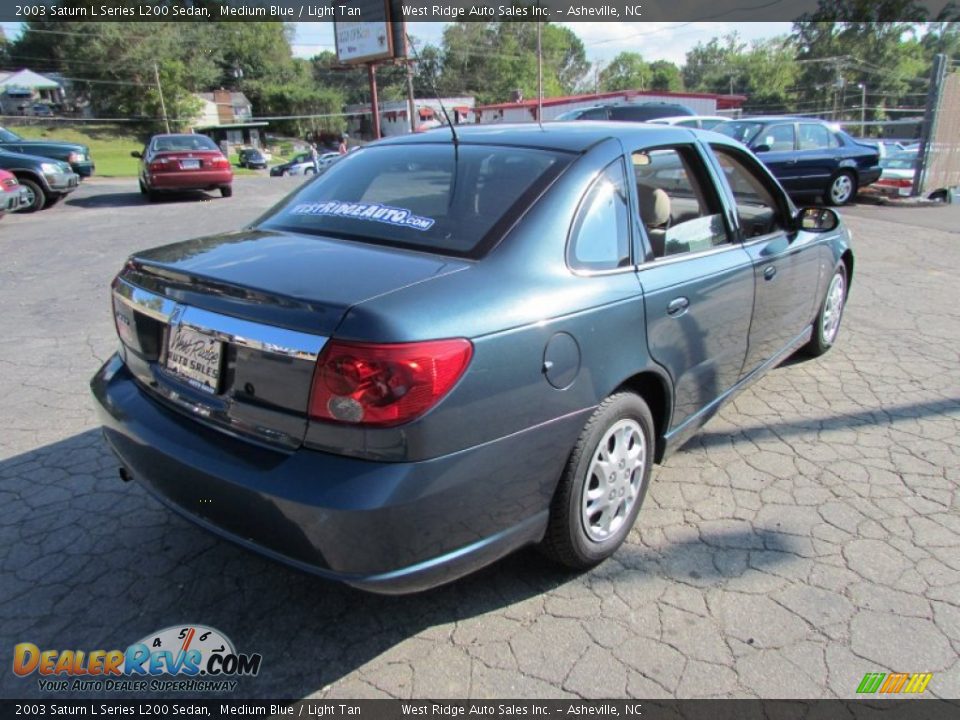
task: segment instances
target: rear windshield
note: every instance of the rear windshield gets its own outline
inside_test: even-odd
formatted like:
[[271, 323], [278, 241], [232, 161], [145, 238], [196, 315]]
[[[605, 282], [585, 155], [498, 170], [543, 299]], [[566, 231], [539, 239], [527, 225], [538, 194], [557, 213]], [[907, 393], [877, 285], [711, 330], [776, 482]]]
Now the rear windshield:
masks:
[[169, 136], [157, 137], [154, 141], [154, 149], [159, 152], [164, 151], [182, 151], [205, 150], [219, 150], [218, 146], [209, 137], [198, 134], [197, 135], [177, 136]]
[[445, 143], [383, 146], [365, 149], [346, 156], [317, 179], [273, 209], [260, 224], [260, 228], [328, 235], [374, 243], [400, 246], [471, 258], [485, 252], [523, 209], [569, 164], [572, 155], [552, 151], [490, 146]]
[[760, 131], [763, 128], [764, 124], [760, 122], [740, 121], [729, 121], [731, 122], [722, 123], [715, 128], [715, 131], [737, 140], [742, 143], [748, 145]]

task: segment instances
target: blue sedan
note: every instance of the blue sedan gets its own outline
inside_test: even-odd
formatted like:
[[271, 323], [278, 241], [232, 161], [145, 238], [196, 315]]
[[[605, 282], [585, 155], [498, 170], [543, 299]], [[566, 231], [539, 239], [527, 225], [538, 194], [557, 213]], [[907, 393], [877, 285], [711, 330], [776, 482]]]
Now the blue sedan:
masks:
[[307, 571], [381, 593], [411, 592], [448, 582], [531, 543], [567, 567], [589, 568], [613, 554], [632, 530], [650, 483], [652, 466], [680, 447], [730, 398], [796, 351], [819, 356], [836, 342], [854, 265], [848, 232], [831, 208], [796, 209], [772, 175], [739, 143], [721, 134], [663, 126], [584, 122], [567, 124], [461, 127], [384, 140], [352, 153], [242, 230], [146, 250], [132, 256], [112, 284], [112, 310], [121, 345], [91, 381], [106, 438], [120, 460], [122, 479], [134, 479], [179, 513], [226, 538]]
[[745, 144], [763, 161], [788, 192], [796, 196], [821, 195], [827, 204], [837, 206], [845, 204], [855, 197], [858, 190], [877, 181], [881, 177], [880, 153], [876, 146], [859, 142], [834, 126], [816, 119], [773, 116], [748, 118], [719, 125], [716, 130]]

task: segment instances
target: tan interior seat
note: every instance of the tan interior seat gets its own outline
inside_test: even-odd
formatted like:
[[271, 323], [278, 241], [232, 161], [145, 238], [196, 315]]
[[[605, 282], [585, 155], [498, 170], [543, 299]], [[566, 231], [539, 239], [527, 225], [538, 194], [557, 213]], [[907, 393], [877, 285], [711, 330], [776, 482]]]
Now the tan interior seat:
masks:
[[653, 248], [655, 257], [659, 258], [664, 256], [665, 250], [666, 231], [671, 215], [671, 203], [669, 195], [663, 189], [637, 184], [640, 215]]

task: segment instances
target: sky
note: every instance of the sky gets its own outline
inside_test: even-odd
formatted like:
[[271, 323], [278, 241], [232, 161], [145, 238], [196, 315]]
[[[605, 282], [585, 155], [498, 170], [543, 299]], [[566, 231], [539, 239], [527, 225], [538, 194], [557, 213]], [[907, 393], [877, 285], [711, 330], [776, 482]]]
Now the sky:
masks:
[[[745, 22], [735, 23], [713, 22], [681, 22], [677, 23], [657, 22], [565, 22], [559, 23], [572, 29], [584, 43], [589, 62], [605, 64], [622, 51], [637, 51], [648, 61], [667, 60], [682, 66], [687, 52], [699, 42], [708, 42], [712, 37], [736, 30], [744, 40], [761, 39], [789, 33], [792, 27], [791, 22]], [[298, 23], [294, 49], [295, 55], [308, 58], [324, 50], [334, 51], [333, 23]], [[440, 44], [443, 30], [449, 23], [429, 22], [410, 22], [406, 31], [418, 42]]]
[[[629, 50], [641, 53], [647, 61], [668, 60], [680, 65], [684, 62], [686, 52], [700, 42], [706, 42], [716, 35], [722, 35], [735, 30], [746, 40], [760, 39], [790, 33], [790, 22], [745, 22], [735, 23], [713, 22], [680, 22], [676, 23], [656, 22], [594, 22], [568, 23], [559, 23], [570, 27], [585, 44], [588, 59], [593, 63], [605, 64], [620, 52]], [[293, 51], [297, 56], [308, 58], [324, 50], [334, 51], [333, 26], [331, 22], [295, 23], [297, 28]], [[446, 23], [432, 22], [408, 23], [408, 33], [418, 42], [440, 43]], [[0, 23], [9, 39], [15, 38], [19, 31], [19, 23]]]

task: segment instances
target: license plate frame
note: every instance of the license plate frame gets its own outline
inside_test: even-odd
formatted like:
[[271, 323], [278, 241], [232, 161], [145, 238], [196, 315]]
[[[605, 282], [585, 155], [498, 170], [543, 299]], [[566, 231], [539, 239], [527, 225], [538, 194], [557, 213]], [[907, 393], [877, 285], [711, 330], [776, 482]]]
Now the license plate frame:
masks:
[[201, 159], [181, 159], [180, 162], [180, 168], [184, 170], [196, 170], [200, 169], [201, 165]]
[[168, 371], [194, 388], [208, 394], [214, 395], [219, 393], [223, 362], [223, 342], [208, 333], [203, 332], [187, 325], [177, 324], [170, 327], [164, 366]]

